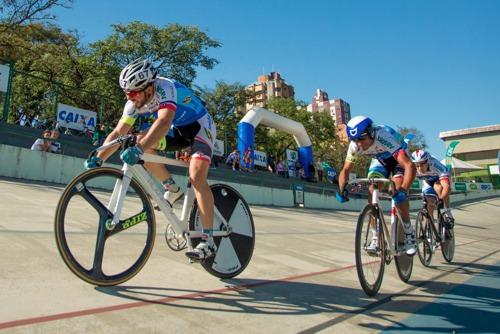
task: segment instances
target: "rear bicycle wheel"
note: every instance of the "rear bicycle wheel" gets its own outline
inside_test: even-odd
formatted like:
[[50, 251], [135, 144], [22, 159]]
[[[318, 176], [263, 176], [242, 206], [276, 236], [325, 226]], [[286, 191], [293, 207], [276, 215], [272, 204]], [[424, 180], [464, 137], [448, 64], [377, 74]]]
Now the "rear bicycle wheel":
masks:
[[413, 256], [407, 255], [404, 249], [404, 242], [405, 236], [403, 224], [396, 216], [397, 230], [397, 249], [403, 249], [399, 254], [395, 256], [395, 264], [397, 269], [398, 275], [403, 282], [408, 282], [411, 276], [413, 265]]
[[377, 229], [377, 212], [375, 208], [372, 204], [366, 204], [358, 219], [356, 231], [355, 246], [356, 267], [359, 281], [362, 288], [365, 293], [370, 296], [376, 295], [380, 288], [383, 279], [385, 264], [385, 243], [383, 231], [381, 227], [379, 228], [378, 239], [378, 246], [376, 250], [367, 250]]
[[[200, 263], [208, 273], [220, 278], [230, 278], [234, 277], [242, 272], [250, 262], [253, 252], [255, 240], [255, 234], [253, 218], [248, 205], [242, 196], [233, 188], [223, 184], [216, 184], [211, 186], [212, 194], [213, 192], [215, 209], [222, 216], [227, 225], [216, 214], [214, 218], [213, 231], [224, 231], [228, 229], [231, 231], [227, 236], [221, 237], [214, 237], [214, 241], [217, 247], [217, 251], [214, 257], [208, 258]], [[201, 231], [203, 227], [200, 217], [199, 209], [196, 200], [190, 213], [189, 226], [189, 230], [194, 230]], [[192, 247], [196, 247], [201, 242], [201, 238], [191, 238]]]
[[441, 251], [444, 259], [449, 263], [451, 263], [453, 259], [455, 250], [455, 244], [454, 229], [450, 229], [446, 227], [441, 217], [439, 224], [439, 228], [441, 235]]
[[417, 248], [418, 256], [422, 265], [427, 267], [430, 265], [433, 253], [432, 252], [431, 244], [433, 241], [432, 228], [430, 225], [431, 223], [427, 216], [420, 210], [417, 215], [415, 227], [416, 233]]
[[77, 277], [91, 284], [102, 286], [108, 286], [122, 283], [130, 279], [140, 271], [150, 256], [154, 244], [155, 230], [155, 218], [153, 208], [147, 194], [135, 180], [131, 180], [124, 199], [119, 222], [114, 226], [112, 209], [108, 208], [112, 201], [113, 189], [121, 188], [124, 177], [123, 172], [114, 168], [102, 167], [89, 170], [74, 178], [64, 190], [56, 209], [54, 229], [57, 247], [64, 262]]

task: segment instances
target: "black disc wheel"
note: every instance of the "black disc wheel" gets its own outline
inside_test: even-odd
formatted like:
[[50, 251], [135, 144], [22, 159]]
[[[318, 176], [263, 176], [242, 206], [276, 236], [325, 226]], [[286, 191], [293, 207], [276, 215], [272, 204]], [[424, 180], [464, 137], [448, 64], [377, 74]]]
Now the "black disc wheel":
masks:
[[[235, 189], [223, 184], [215, 184], [210, 187], [214, 196], [215, 214], [213, 228], [214, 232], [230, 230], [230, 233], [226, 236], [214, 236], [214, 241], [217, 247], [216, 255], [201, 262], [202, 266], [211, 274], [220, 278], [231, 278], [241, 273], [249, 263], [253, 253], [255, 239], [255, 235], [253, 218], [247, 203], [243, 198]], [[190, 215], [189, 226], [190, 231], [201, 231], [203, 228], [200, 217], [199, 209], [196, 200]], [[192, 247], [196, 247], [202, 238], [191, 238]]]
[[[122, 171], [113, 168], [103, 167], [89, 170], [74, 178], [64, 190], [56, 209], [55, 220], [55, 236], [58, 249], [63, 261], [74, 274], [83, 280], [94, 285], [105, 286], [120, 284], [128, 280], [138, 273], [144, 265], [149, 257], [153, 248], [155, 232], [155, 218], [152, 205], [145, 191], [133, 178], [127, 188], [128, 179], [124, 177]], [[122, 207], [120, 217], [114, 217], [115, 208], [121, 203]], [[123, 201], [115, 200], [120, 190], [123, 195]]]
[[383, 277], [385, 265], [385, 244], [383, 232], [381, 228], [378, 234], [378, 246], [374, 248], [370, 246], [377, 230], [377, 211], [373, 205], [367, 204], [361, 213], [358, 219], [356, 231], [355, 248], [356, 267], [360, 284], [365, 293], [370, 296], [376, 295], [380, 288]]

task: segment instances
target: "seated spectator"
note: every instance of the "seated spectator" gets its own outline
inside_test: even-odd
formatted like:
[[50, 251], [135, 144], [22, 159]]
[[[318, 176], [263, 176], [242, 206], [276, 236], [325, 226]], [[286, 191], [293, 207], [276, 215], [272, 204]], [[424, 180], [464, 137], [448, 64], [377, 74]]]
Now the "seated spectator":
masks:
[[232, 166], [232, 169], [235, 170], [239, 170], [240, 168], [240, 154], [239, 150], [235, 150], [231, 153], [230, 153], [226, 160], [226, 164]]
[[50, 133], [51, 146], [51, 150], [49, 150], [53, 153], [58, 153], [58, 154], [62, 153], [62, 150], [60, 142], [56, 141], [59, 139], [60, 133], [60, 132], [56, 130], [52, 130]]
[[31, 150], [34, 150], [46, 152], [51, 152], [51, 142], [50, 138], [51, 134], [50, 130], [44, 130], [42, 134], [42, 138], [37, 138], [31, 147]]

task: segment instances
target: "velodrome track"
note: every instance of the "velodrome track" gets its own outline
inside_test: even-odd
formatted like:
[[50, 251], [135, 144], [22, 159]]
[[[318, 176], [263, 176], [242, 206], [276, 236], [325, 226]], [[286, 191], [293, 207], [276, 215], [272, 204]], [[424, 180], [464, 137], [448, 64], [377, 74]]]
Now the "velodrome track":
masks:
[[407, 285], [400, 281], [392, 263], [387, 268], [379, 295], [369, 299], [360, 288], [354, 264], [354, 235], [357, 212], [298, 209], [252, 206], [256, 235], [255, 251], [251, 262], [243, 273], [231, 280], [220, 280], [206, 273], [201, 266], [188, 264], [183, 254], [171, 251], [163, 241], [164, 219], [157, 215], [158, 233], [154, 250], [147, 264], [137, 276], [120, 286], [105, 288], [94, 287], [80, 280], [67, 269], [57, 252], [53, 230], [54, 211], [62, 189], [58, 186], [0, 178], [0, 204], [2, 219], [0, 225], [0, 333], [7, 333], [321, 333], [428, 332], [500, 332], [500, 197], [461, 205], [455, 208], [457, 245], [454, 262], [446, 265], [439, 251], [434, 256], [431, 268], [424, 268], [416, 257], [412, 277]]

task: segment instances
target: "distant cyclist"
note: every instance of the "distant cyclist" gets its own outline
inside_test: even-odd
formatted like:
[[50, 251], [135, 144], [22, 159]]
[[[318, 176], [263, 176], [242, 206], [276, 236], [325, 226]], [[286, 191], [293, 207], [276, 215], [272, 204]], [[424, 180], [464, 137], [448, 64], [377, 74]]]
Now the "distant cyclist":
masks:
[[[167, 146], [191, 148], [191, 157], [189, 167], [190, 181], [193, 187], [200, 211], [200, 215], [203, 226], [203, 239], [194, 250], [185, 254], [195, 260], [202, 260], [215, 254], [217, 248], [213, 240], [214, 199], [207, 181], [208, 170], [210, 165], [216, 132], [215, 125], [202, 100], [196, 96], [193, 91], [175, 80], [161, 77], [157, 77], [157, 70], [150, 61], [140, 58], [130, 63], [121, 71], [119, 82], [128, 100], [125, 105], [122, 116], [116, 127], [107, 137], [104, 144], [108, 143], [121, 135], [128, 134], [135, 122], [140, 132], [137, 138], [137, 144], [124, 150], [120, 155], [121, 159], [129, 165], [133, 165], [139, 162], [143, 153], [157, 154], [157, 150], [164, 150]], [[163, 164], [145, 162], [144, 166], [165, 186], [165, 199], [171, 205], [183, 195], [181, 190]], [[99, 166], [116, 151], [117, 147], [112, 147], [99, 153], [85, 162], [85, 168], [93, 168]]]
[[[426, 151], [418, 149], [412, 153], [412, 161], [415, 163], [417, 172], [417, 177], [422, 180], [423, 184], [422, 189], [422, 194], [430, 194], [437, 195], [443, 202], [445, 208], [443, 214], [444, 214], [445, 222], [449, 228], [453, 228], [454, 220], [451, 210], [450, 203], [450, 196], [451, 190], [448, 169], [441, 162]], [[435, 203], [431, 196], [429, 203], [429, 211], [432, 216]]]
[[[406, 144], [400, 134], [390, 127], [382, 125], [376, 127], [370, 118], [363, 116], [356, 116], [347, 123], [346, 131], [350, 142], [344, 165], [339, 174], [339, 191], [336, 195], [337, 200], [342, 203], [348, 200], [346, 186], [349, 174], [354, 166], [357, 156], [362, 155], [376, 156], [371, 162], [368, 173], [368, 177], [379, 178], [388, 178], [392, 173], [392, 179], [396, 187], [393, 196], [395, 203], [401, 214], [405, 235], [405, 250], [408, 255], [414, 255], [416, 251], [415, 232], [410, 220], [409, 211], [408, 192], [416, 173], [415, 168], [406, 151]], [[373, 237], [368, 249], [376, 249], [378, 242], [378, 235], [373, 225]], [[371, 195], [367, 200], [371, 203]], [[368, 190], [372, 193], [372, 188]]]

